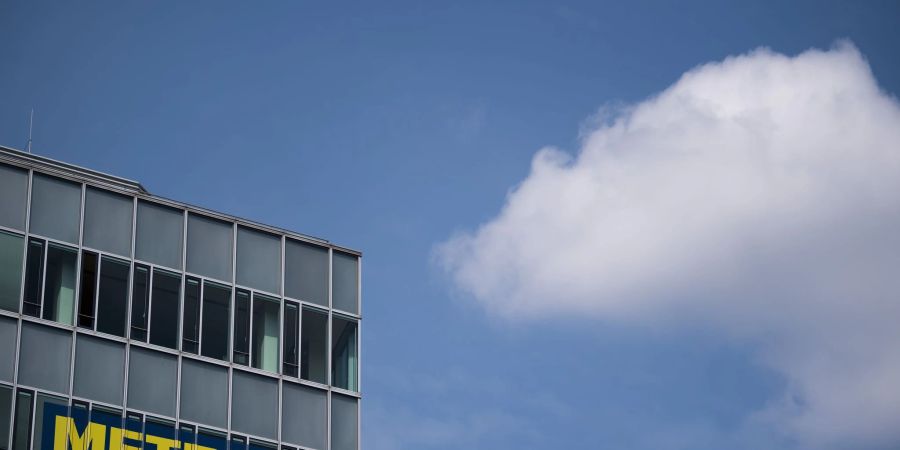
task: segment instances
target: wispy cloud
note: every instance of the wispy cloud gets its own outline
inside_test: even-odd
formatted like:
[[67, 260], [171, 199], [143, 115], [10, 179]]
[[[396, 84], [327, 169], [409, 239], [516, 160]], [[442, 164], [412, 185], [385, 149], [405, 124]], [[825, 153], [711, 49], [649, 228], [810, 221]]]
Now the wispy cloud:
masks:
[[848, 42], [827, 51], [810, 50], [792, 58], [763, 49], [692, 69], [666, 90], [641, 103], [620, 107], [596, 121], [576, 156], [548, 147], [535, 155], [530, 175], [509, 194], [505, 207], [494, 219], [439, 246], [439, 259], [458, 286], [498, 316], [518, 321], [576, 314], [625, 321], [653, 321], [677, 323], [701, 320], [718, 327], [727, 335], [758, 343], [762, 361], [788, 378], [790, 389], [753, 417], [796, 438], [809, 448], [874, 445], [900, 442], [896, 421], [900, 414], [900, 295], [900, 107], [895, 99], [880, 90], [863, 56]]

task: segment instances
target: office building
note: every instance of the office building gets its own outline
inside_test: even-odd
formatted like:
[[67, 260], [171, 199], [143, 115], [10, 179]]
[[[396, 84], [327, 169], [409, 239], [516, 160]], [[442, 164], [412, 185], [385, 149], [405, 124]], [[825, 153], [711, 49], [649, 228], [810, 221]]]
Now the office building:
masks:
[[0, 450], [300, 450], [359, 450], [360, 253], [316, 238], [154, 196], [138, 183], [0, 146]]

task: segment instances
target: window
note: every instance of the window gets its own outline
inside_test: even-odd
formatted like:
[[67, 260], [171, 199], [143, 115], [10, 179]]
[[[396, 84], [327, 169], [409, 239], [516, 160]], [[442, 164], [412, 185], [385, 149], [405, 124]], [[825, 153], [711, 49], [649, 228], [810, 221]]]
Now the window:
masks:
[[358, 314], [358, 298], [359, 258], [353, 255], [337, 252], [333, 252], [332, 295], [332, 304], [333, 308], [348, 312], [354, 314]]
[[252, 333], [253, 337], [251, 355], [253, 367], [277, 373], [279, 357], [279, 313], [280, 303], [278, 299], [255, 294], [253, 295]]
[[281, 277], [281, 241], [280, 237], [238, 226], [237, 235], [237, 252], [236, 256], [237, 262], [236, 272], [237, 284], [274, 293], [280, 293]]
[[178, 275], [154, 269], [152, 283], [151, 306], [149, 318], [150, 332], [150, 343], [170, 348], [177, 350], [178, 338], [179, 299], [181, 279]]
[[250, 293], [243, 290], [237, 290], [236, 297], [236, 307], [234, 321], [234, 335], [233, 362], [237, 364], [248, 365], [250, 349], [249, 341], [250, 333]]
[[131, 256], [132, 223], [134, 206], [132, 197], [88, 187], [85, 192], [84, 218], [83, 231], [83, 246], [125, 256]]
[[288, 382], [284, 382], [282, 392], [282, 440], [305, 447], [324, 450], [325, 448], [327, 424], [327, 399], [326, 390], [318, 389]]
[[[31, 448], [35, 450], [54, 447], [52, 441], [53, 432], [55, 421], [44, 421], [45, 414], [52, 416], [59, 415], [68, 415], [68, 401], [64, 398], [37, 393], [35, 405], [35, 419], [33, 423], [33, 444]], [[50, 436], [51, 441], [45, 444], [42, 442], [46, 435]], [[51, 430], [43, 430], [45, 426]]]
[[73, 386], [73, 392], [75, 396], [91, 399], [118, 405], [122, 404], [125, 370], [125, 344], [80, 333], [77, 336], [77, 344], [75, 348], [75, 362]]
[[69, 325], [73, 324], [76, 275], [77, 254], [76, 250], [50, 243], [48, 244], [42, 318]]
[[312, 309], [304, 308], [302, 312], [301, 333], [301, 360], [300, 367], [302, 379], [327, 384], [327, 361], [326, 357], [327, 351], [327, 313]]
[[28, 386], [60, 393], [69, 393], [71, 364], [72, 332], [55, 327], [24, 321], [21, 326], [21, 332], [18, 373], [18, 383]]
[[176, 269], [182, 269], [182, 249], [184, 226], [184, 213], [176, 209], [139, 200], [137, 210], [137, 217], [135, 247], [135, 257], [140, 260]]
[[123, 337], [125, 336], [127, 323], [127, 306], [130, 266], [128, 262], [106, 257], [102, 257], [101, 263], [97, 319], [97, 331]]
[[180, 380], [181, 385], [180, 410], [181, 419], [223, 428], [227, 427], [228, 393], [228, 368], [187, 358], [182, 358], [182, 366]]
[[358, 390], [357, 383], [357, 323], [334, 315], [332, 325], [332, 385], [336, 387], [355, 391]]
[[79, 294], [78, 321], [77, 322], [79, 327], [93, 329], [94, 325], [94, 316], [97, 281], [98, 257], [96, 253], [86, 251], [82, 251], [81, 260], [81, 274]]
[[285, 244], [285, 295], [297, 299], [318, 304], [328, 307], [328, 249], [323, 247], [292, 240], [287, 240]]
[[[197, 436], [197, 445], [210, 448], [214, 450], [227, 450], [227, 436], [223, 433], [217, 431], [201, 429], [200, 430]], [[232, 450], [238, 450], [233, 447]]]
[[81, 211], [81, 198], [82, 190], [80, 184], [56, 178], [38, 174], [34, 174], [33, 179], [30, 216], [30, 231], [35, 234], [75, 244], [79, 242], [79, 234]]
[[233, 228], [232, 224], [222, 221], [197, 215], [192, 214], [188, 215], [187, 271], [192, 273], [228, 282], [232, 281], [232, 270]]
[[298, 352], [299, 310], [297, 305], [286, 301], [285, 305], [284, 326], [283, 334], [284, 338], [283, 365], [282, 371], [286, 376], [298, 377], [298, 361], [299, 357]]
[[129, 366], [127, 399], [128, 407], [142, 411], [174, 417], [176, 410], [177, 377], [178, 361], [176, 356], [135, 346], [130, 346], [128, 362]]
[[194, 446], [196, 442], [196, 433], [195, 428], [193, 425], [181, 423], [178, 428], [178, 441], [180, 441], [180, 448], [187, 449]]
[[0, 381], [6, 381], [12, 383], [14, 379], [15, 364], [18, 329], [18, 320], [10, 317], [0, 316]]
[[200, 302], [201, 288], [199, 280], [192, 278], [187, 278], [185, 282], [184, 309], [182, 335], [182, 350], [189, 353], [198, 354], [199, 352]]
[[331, 450], [356, 450], [358, 447], [358, 399], [351, 397], [337, 394], [333, 394], [331, 398], [332, 407], [331, 410]]
[[0, 225], [19, 230], [24, 230], [26, 212], [28, 173], [26, 170], [0, 164]]
[[29, 315], [36, 317], [40, 317], [41, 304], [43, 285], [43, 274], [44, 254], [45, 244], [43, 240], [35, 239], [29, 239], [27, 252], [25, 286], [23, 308], [23, 313]]
[[16, 312], [19, 312], [19, 303], [21, 283], [23, 254], [25, 241], [23, 237], [5, 232], [0, 231], [0, 309]]
[[203, 291], [201, 355], [227, 361], [229, 344], [229, 314], [231, 291], [229, 287], [205, 281]]
[[17, 391], [16, 398], [15, 415], [13, 429], [13, 441], [12, 450], [28, 450], [30, 447], [29, 439], [31, 432], [31, 420], [33, 404], [33, 395], [30, 391], [20, 390]]
[[12, 418], [13, 400], [12, 389], [8, 387], [0, 385], [0, 448], [7, 449], [10, 433], [10, 422]]
[[133, 281], [132, 294], [131, 329], [131, 339], [146, 342], [147, 338], [147, 315], [149, 307], [150, 289], [150, 270], [147, 266], [135, 265], [135, 273]]
[[234, 431], [272, 439], [277, 438], [278, 410], [278, 381], [272, 378], [240, 370], [233, 370], [231, 407], [232, 405], [231, 426]]

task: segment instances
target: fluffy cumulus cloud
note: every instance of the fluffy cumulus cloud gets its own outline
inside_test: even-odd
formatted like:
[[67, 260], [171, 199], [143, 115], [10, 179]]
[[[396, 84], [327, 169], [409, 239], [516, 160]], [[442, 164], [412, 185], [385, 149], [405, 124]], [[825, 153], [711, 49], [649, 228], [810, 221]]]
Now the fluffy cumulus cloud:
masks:
[[617, 109], [584, 134], [581, 149], [574, 156], [554, 148], [541, 149], [534, 157], [529, 176], [508, 194], [506, 204], [495, 218], [438, 246], [437, 255], [457, 286], [494, 313], [517, 321], [578, 315], [606, 320], [709, 324], [732, 337], [758, 343], [761, 360], [786, 378], [787, 391], [754, 417], [781, 428], [810, 448], [900, 444], [900, 155], [900, 106], [895, 98], [880, 89], [864, 57], [848, 42], [826, 51], [813, 50], [791, 57], [763, 49], [694, 68], [661, 93], [645, 101]]

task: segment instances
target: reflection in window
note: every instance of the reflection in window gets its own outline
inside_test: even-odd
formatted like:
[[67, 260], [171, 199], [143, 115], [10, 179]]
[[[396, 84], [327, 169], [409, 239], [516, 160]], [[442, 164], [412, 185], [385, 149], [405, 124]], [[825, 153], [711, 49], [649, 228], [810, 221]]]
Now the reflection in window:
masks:
[[256, 294], [253, 297], [252, 332], [253, 336], [251, 357], [253, 367], [277, 373], [278, 369], [279, 310], [280, 300]]
[[336, 387], [355, 391], [358, 389], [357, 384], [357, 323], [334, 315], [332, 325], [332, 385]]
[[250, 321], [250, 295], [248, 291], [238, 290], [236, 294], [236, 307], [234, 319], [234, 336], [233, 363], [244, 365], [249, 365], [249, 354], [250, 350], [249, 345]]
[[74, 300], [76, 276], [77, 252], [70, 248], [49, 244], [47, 252], [47, 257], [42, 318], [69, 325], [73, 324], [74, 308]]
[[25, 286], [23, 308], [23, 313], [29, 315], [36, 317], [40, 317], [41, 304], [43, 285], [43, 272], [44, 252], [45, 242], [38, 239], [29, 239], [26, 266]]
[[101, 263], [97, 319], [97, 331], [124, 337], [126, 332], [128, 287], [130, 267], [129, 263], [115, 259], [103, 257]]
[[16, 235], [0, 231], [0, 309], [16, 312], [19, 312], [19, 304], [21, 281], [24, 238]]
[[132, 289], [131, 333], [131, 339], [146, 342], [147, 338], [147, 314], [149, 305], [150, 289], [150, 280], [149, 278], [150, 270], [147, 266], [135, 265], [135, 272]]
[[316, 310], [304, 308], [302, 312], [301, 335], [301, 359], [300, 366], [302, 379], [325, 384], [327, 380], [327, 362], [326, 358], [327, 348], [327, 314]]
[[79, 296], [78, 319], [78, 326], [86, 328], [93, 329], [94, 323], [94, 304], [96, 296], [96, 291], [98, 260], [98, 254], [82, 250], [81, 273]]
[[185, 283], [184, 306], [182, 336], [182, 350], [190, 353], [197, 354], [199, 350], [200, 291], [200, 284], [199, 280], [192, 278], [186, 278]]
[[202, 330], [202, 356], [209, 357], [228, 361], [228, 336], [229, 308], [231, 293], [230, 287], [206, 282], [203, 289]]
[[177, 349], [178, 339], [178, 329], [179, 297], [181, 281], [180, 276], [158, 270], [154, 270], [153, 273], [150, 318], [150, 343], [170, 348]]
[[297, 305], [286, 301], [285, 305], [284, 328], [283, 332], [284, 338], [284, 343], [283, 366], [282, 370], [284, 375], [298, 377], [298, 341], [299, 319], [299, 310]]

